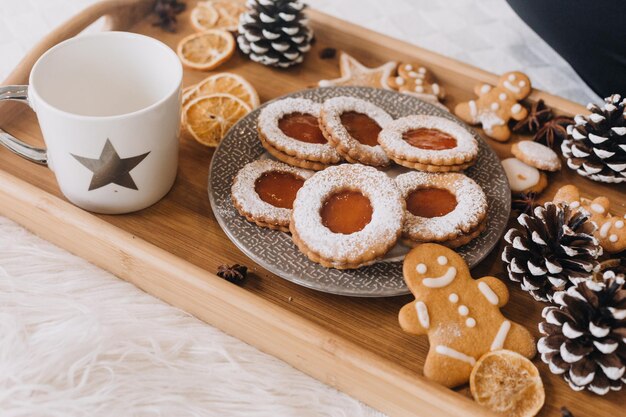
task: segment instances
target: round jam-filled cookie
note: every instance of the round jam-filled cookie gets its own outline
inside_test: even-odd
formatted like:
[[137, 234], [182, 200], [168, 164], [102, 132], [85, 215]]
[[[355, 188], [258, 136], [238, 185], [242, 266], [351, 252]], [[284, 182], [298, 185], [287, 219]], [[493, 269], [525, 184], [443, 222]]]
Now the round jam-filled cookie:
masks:
[[270, 103], [261, 110], [258, 120], [258, 131], [262, 144], [274, 157], [288, 164], [304, 168], [321, 169], [340, 162], [342, 158], [332, 146], [328, 143], [319, 127], [320, 104], [307, 99], [287, 98]]
[[338, 153], [351, 163], [359, 163], [376, 166], [386, 166], [391, 162], [378, 142], [378, 135], [382, 128], [393, 120], [391, 116], [379, 107], [369, 102], [353, 97], [336, 97], [323, 102], [320, 114], [320, 127], [329, 144], [335, 147]]
[[311, 171], [293, 167], [273, 160], [266, 159], [254, 161], [244, 166], [236, 175], [231, 190], [232, 200], [239, 213], [249, 221], [255, 223], [260, 226], [288, 232], [293, 202], [298, 191], [307, 179], [313, 175]]
[[408, 253], [403, 264], [403, 278], [416, 300], [403, 306], [399, 314], [399, 324], [404, 331], [414, 335], [428, 335], [430, 348], [423, 369], [425, 376], [447, 387], [454, 387], [468, 382], [472, 369], [482, 355], [488, 352], [504, 349], [515, 351], [530, 359], [536, 352], [534, 339], [527, 329], [503, 316], [499, 309], [508, 303], [509, 294], [506, 285], [495, 277], [485, 277], [473, 279], [466, 263], [455, 251], [440, 245], [428, 243], [419, 245]]
[[516, 158], [508, 158], [501, 161], [501, 163], [507, 176], [509, 183], [512, 192], [517, 194], [522, 193], [539, 193], [545, 189], [548, 185], [547, 176], [536, 168], [527, 164]]
[[474, 163], [478, 153], [478, 144], [473, 134], [458, 124], [442, 117], [422, 115], [415, 115], [398, 119], [388, 124], [379, 134], [379, 142], [389, 157], [397, 163], [407, 167], [435, 172], [439, 170], [444, 171], [462, 170]]
[[404, 217], [404, 202], [393, 180], [384, 173], [375, 168], [357, 164], [344, 164], [331, 167], [312, 176], [298, 192], [293, 207], [290, 229], [294, 241], [298, 247], [309, 259], [326, 267], [341, 269], [352, 269], [372, 263], [381, 257], [395, 245], [400, 235]]
[[550, 148], [542, 144], [532, 141], [525, 140], [512, 145], [511, 150], [515, 157], [529, 165], [541, 170], [552, 171], [557, 171], [561, 169], [561, 163], [557, 154]]
[[402, 233], [403, 241], [411, 246], [426, 242], [435, 242], [443, 244], [449, 247], [456, 247], [467, 243], [478, 235], [484, 228], [487, 212], [487, 199], [481, 187], [469, 177], [459, 173], [445, 173], [435, 174], [420, 172], [410, 172], [397, 176], [395, 181], [406, 204], [406, 214]]

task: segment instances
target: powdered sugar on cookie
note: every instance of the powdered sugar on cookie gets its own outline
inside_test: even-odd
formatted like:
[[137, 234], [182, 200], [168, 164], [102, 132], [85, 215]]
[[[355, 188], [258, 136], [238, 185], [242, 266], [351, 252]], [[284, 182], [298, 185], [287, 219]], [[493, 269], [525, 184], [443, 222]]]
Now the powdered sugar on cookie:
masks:
[[296, 113], [309, 114], [319, 119], [320, 113], [321, 105], [313, 101], [306, 99], [300, 99], [288, 98], [273, 102], [264, 107], [259, 115], [258, 124], [259, 133], [270, 145], [283, 152], [289, 155], [312, 161], [317, 161], [329, 164], [338, 163], [342, 158], [330, 144], [310, 143], [304, 142], [288, 136], [279, 128], [279, 121], [285, 116]]
[[[406, 161], [432, 165], [458, 165], [474, 160], [478, 153], [478, 144], [474, 136], [468, 130], [456, 123], [442, 117], [422, 115], [415, 115], [398, 119], [392, 122], [383, 129], [379, 135], [379, 141], [384, 150], [389, 154]], [[420, 128], [437, 130], [446, 133], [456, 140], [456, 146], [449, 149], [443, 149], [437, 150], [420, 148], [409, 144], [403, 137], [403, 133]]]
[[542, 170], [553, 171], [558, 171], [561, 167], [561, 163], [557, 154], [550, 148], [542, 144], [532, 141], [525, 140], [517, 143], [512, 146], [512, 153], [519, 159], [529, 165]]

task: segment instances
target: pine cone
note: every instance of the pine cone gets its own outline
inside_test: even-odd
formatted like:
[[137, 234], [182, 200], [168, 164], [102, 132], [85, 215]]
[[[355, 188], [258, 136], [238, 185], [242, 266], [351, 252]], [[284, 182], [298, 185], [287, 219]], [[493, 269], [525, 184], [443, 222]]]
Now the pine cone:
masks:
[[546, 307], [541, 314], [546, 321], [539, 323], [539, 330], [544, 336], [538, 341], [538, 350], [543, 361], [548, 364], [551, 372], [562, 375], [572, 389], [579, 391], [585, 389], [603, 396], [610, 390], [619, 390], [626, 381], [626, 291], [623, 281], [610, 278], [601, 282], [590, 280], [579, 283], [565, 291], [555, 293], [554, 299], [558, 306]]
[[568, 139], [564, 140], [561, 146], [562, 153], [567, 159], [567, 163], [570, 168], [575, 170], [581, 175], [596, 181], [612, 183], [626, 182], [626, 115], [625, 111], [626, 99], [622, 100], [618, 93], [606, 98], [602, 108], [590, 103], [587, 107], [591, 112], [589, 116], [577, 115], [574, 119], [576, 124], [568, 126]]
[[506, 263], [509, 277], [512, 281], [521, 282], [521, 288], [530, 293], [537, 301], [552, 301], [553, 293], [564, 290], [578, 282], [591, 278], [596, 259], [602, 254], [602, 249], [597, 240], [592, 234], [596, 227], [589, 219], [589, 215], [581, 211], [573, 211], [566, 205], [558, 205], [549, 202], [541, 206], [536, 207], [532, 215], [522, 214], [517, 219], [520, 227], [510, 229], [505, 235], [506, 245], [502, 253], [502, 260]]
[[305, 54], [311, 47], [311, 41], [313, 37], [313, 32], [308, 26], [303, 10], [307, 6], [300, 0], [248, 0], [248, 11], [241, 16], [238, 30], [239, 34], [237, 39], [239, 47], [244, 54], [248, 55], [254, 61], [265, 65], [285, 68], [302, 62]]

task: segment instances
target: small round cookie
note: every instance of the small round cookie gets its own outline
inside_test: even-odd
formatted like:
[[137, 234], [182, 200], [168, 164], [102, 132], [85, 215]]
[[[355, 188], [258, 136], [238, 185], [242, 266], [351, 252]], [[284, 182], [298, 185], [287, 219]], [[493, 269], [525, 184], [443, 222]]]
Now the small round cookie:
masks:
[[372, 263], [389, 251], [396, 243], [400, 235], [404, 217], [404, 202], [393, 180], [384, 173], [375, 168], [357, 164], [344, 164], [331, 167], [312, 176], [299, 191], [294, 202], [290, 226], [293, 239], [298, 248], [311, 260], [324, 266], [340, 269], [352, 269]]
[[[288, 164], [307, 168], [307, 163], [300, 163], [300, 161], [307, 161], [317, 163], [326, 166], [339, 163], [342, 158], [332, 146], [325, 139], [319, 127], [320, 104], [307, 99], [288, 98], [275, 101], [267, 105], [261, 110], [258, 120], [258, 133], [264, 147], [277, 158]], [[291, 158], [282, 158], [283, 154]], [[272, 150], [278, 151], [275, 155]]]
[[390, 164], [390, 160], [378, 142], [378, 133], [394, 119], [379, 107], [367, 101], [352, 97], [341, 96], [326, 100], [322, 105], [320, 116], [320, 128], [327, 141], [336, 149], [338, 153], [351, 163], [360, 163], [375, 166], [386, 166]]
[[314, 173], [303, 169], [293, 167], [273, 160], [266, 159], [251, 162], [244, 166], [235, 176], [231, 190], [232, 201], [239, 213], [249, 221], [255, 223], [260, 226], [288, 232], [291, 213], [291, 209], [297, 193], [304, 183]]
[[512, 145], [511, 151], [515, 157], [529, 165], [541, 170], [552, 171], [557, 171], [561, 169], [561, 163], [557, 154], [550, 148], [542, 144], [532, 141], [524, 140]]
[[503, 167], [507, 176], [511, 190], [514, 194], [527, 193], [539, 193], [547, 187], [548, 183], [547, 176], [536, 168], [527, 164], [516, 158], [509, 158], [501, 161]]
[[478, 236], [484, 228], [488, 205], [485, 194], [480, 186], [470, 178], [460, 173], [444, 173], [434, 174], [422, 172], [410, 172], [397, 176], [395, 181], [406, 204], [406, 210], [405, 221], [403, 226], [402, 237], [410, 246], [425, 242], [435, 242], [456, 247], [467, 243], [472, 239]]
[[478, 144], [473, 134], [455, 122], [441, 117], [425, 115], [415, 115], [397, 119], [386, 126], [379, 134], [379, 142], [389, 157], [398, 164], [408, 166], [415, 163], [437, 167], [443, 167], [448, 170], [456, 170], [463, 169], [466, 165], [474, 162], [478, 154]]

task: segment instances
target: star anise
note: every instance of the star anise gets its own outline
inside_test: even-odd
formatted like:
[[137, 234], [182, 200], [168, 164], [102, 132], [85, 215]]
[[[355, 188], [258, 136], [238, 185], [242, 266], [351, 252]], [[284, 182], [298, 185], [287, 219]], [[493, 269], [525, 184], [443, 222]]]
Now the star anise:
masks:
[[524, 213], [527, 214], [531, 214], [534, 210], [537, 205], [537, 193], [529, 192], [531, 193], [524, 193], [515, 196], [512, 200], [512, 210], [520, 214]]
[[172, 33], [176, 31], [177, 22], [176, 15], [182, 12], [186, 9], [186, 4], [177, 0], [157, 0], [153, 12], [157, 16], [157, 20], [152, 24], [155, 26], [159, 26], [164, 30]]
[[247, 276], [247, 267], [243, 265], [235, 264], [233, 265], [221, 265], [218, 267], [217, 274], [220, 277], [232, 283], [240, 285], [244, 282]]
[[541, 99], [533, 103], [528, 111], [527, 117], [521, 120], [514, 125], [513, 130], [515, 132], [521, 132], [534, 133], [546, 122], [552, 118], [553, 114], [551, 109], [545, 105], [544, 101]]
[[331, 59], [335, 58], [337, 52], [336, 48], [329, 47], [322, 49], [319, 53], [320, 60], [321, 59]]
[[562, 141], [567, 137], [567, 126], [574, 123], [574, 120], [565, 116], [556, 116], [543, 124], [536, 133], [533, 139], [535, 141], [543, 144], [553, 149], [559, 146]]

